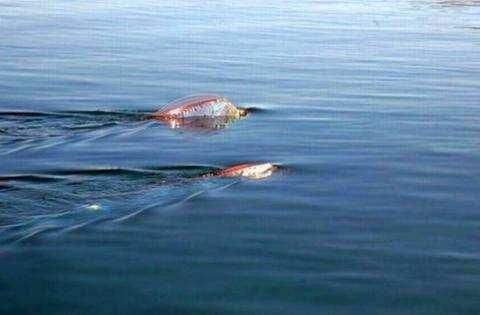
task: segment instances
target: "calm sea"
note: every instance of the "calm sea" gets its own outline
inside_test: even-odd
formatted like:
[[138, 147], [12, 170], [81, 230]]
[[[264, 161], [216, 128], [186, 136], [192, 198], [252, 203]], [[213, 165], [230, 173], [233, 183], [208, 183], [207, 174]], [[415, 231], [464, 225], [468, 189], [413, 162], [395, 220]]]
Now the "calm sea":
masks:
[[[480, 1], [272, 1], [1, 1], [0, 13], [0, 314], [480, 314]], [[241, 106], [258, 108], [248, 117], [220, 129], [175, 129], [143, 117], [175, 98], [201, 93], [222, 94]], [[198, 178], [199, 174], [234, 164], [253, 161], [279, 163], [283, 170], [264, 180]]]

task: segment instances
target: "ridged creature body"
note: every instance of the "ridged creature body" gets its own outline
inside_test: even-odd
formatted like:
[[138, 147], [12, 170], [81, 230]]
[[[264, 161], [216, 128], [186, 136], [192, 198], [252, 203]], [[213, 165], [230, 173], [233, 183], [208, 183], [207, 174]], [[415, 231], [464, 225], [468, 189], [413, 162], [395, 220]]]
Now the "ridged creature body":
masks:
[[200, 95], [198, 96], [193, 96], [180, 99], [169, 103], [152, 115], [154, 119], [165, 120], [177, 119], [200, 118], [209, 118], [222, 117], [239, 118], [246, 115], [247, 113], [245, 109], [236, 107], [231, 101], [223, 97], [215, 95]]
[[246, 163], [244, 164], [240, 164], [232, 166], [222, 170], [216, 174], [216, 176], [223, 177], [244, 177], [252, 179], [260, 179], [268, 177], [272, 175], [279, 167], [271, 163]]

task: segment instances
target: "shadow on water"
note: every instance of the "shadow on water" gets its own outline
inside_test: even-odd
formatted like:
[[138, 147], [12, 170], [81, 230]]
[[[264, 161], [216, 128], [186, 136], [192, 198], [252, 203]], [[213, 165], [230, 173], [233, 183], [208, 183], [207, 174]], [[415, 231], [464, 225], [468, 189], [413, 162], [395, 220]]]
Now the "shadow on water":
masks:
[[31, 174], [0, 176], [0, 243], [6, 244], [19, 243], [34, 240], [40, 237], [55, 237], [65, 233], [90, 227], [100, 226], [108, 228], [132, 219], [147, 211], [166, 210], [196, 197], [209, 191], [226, 188], [238, 182], [236, 179], [216, 179], [200, 180], [204, 174], [215, 172], [218, 168], [207, 166], [184, 165], [186, 166], [163, 166], [140, 169], [114, 168], [105, 168], [70, 170], [54, 170], [40, 174]]

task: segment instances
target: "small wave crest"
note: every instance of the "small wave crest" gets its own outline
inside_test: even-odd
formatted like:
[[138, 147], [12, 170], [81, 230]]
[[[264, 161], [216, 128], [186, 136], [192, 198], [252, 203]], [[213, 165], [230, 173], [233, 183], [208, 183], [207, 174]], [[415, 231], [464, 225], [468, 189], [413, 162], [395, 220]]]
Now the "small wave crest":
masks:
[[212, 190], [223, 189], [235, 183], [235, 179], [219, 183], [198, 180], [204, 175], [218, 170], [218, 168], [206, 165], [164, 165], [141, 168], [99, 167], [75, 169], [55, 169], [37, 173], [0, 175], [0, 184], [15, 188], [11, 190], [0, 190], [0, 204], [2, 219], [0, 223], [0, 244], [12, 244], [30, 242], [48, 236], [55, 236], [96, 226], [100, 224], [110, 226], [137, 218], [142, 214], [158, 209], [165, 210], [192, 200]]

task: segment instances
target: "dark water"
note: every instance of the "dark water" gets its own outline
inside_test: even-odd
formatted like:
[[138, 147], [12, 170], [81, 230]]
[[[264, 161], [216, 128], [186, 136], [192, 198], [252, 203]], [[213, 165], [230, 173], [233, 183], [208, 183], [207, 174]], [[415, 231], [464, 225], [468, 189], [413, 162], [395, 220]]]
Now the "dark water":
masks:
[[[478, 314], [480, 310], [480, 152], [480, 4], [476, 1], [285, 1], [131, 2], [11, 1], [0, 1], [0, 280], [0, 314], [321, 314]], [[262, 110], [218, 130], [175, 129], [143, 117], [171, 99], [206, 92], [224, 95], [241, 105]], [[244, 161], [268, 161], [284, 165], [285, 171], [261, 181], [216, 178], [198, 179], [199, 174]]]

